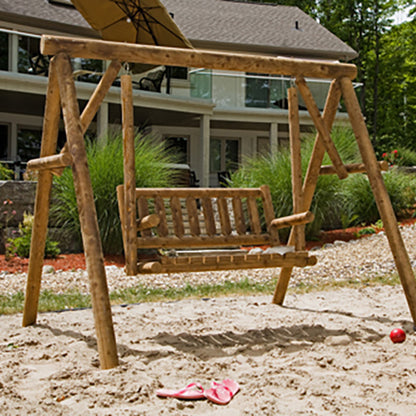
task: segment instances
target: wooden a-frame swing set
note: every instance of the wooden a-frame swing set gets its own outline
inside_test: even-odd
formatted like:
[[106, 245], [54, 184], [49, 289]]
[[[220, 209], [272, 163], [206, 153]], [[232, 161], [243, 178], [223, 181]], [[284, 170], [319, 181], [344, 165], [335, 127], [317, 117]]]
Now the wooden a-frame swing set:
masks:
[[[350, 64], [317, 62], [297, 59], [171, 48], [51, 36], [42, 36], [41, 50], [44, 55], [53, 55], [50, 65], [40, 158], [28, 162], [28, 168], [38, 170], [38, 178], [33, 229], [23, 319], [23, 327], [36, 323], [53, 174], [60, 174], [66, 166], [72, 167], [91, 294], [98, 350], [101, 368], [106, 369], [119, 365], [102, 250], [84, 142], [84, 135], [121, 68], [121, 62], [137, 62], [161, 65], [194, 67], [285, 75], [292, 77], [297, 85], [288, 89], [292, 171], [292, 186], [294, 214], [307, 213], [310, 208], [319, 174], [336, 174], [342, 179], [355, 172], [366, 172], [374, 195], [406, 297], [412, 318], [416, 323], [416, 282], [411, 265], [380, 170], [384, 167], [376, 158], [352, 83], [356, 75], [356, 67]], [[131, 76], [121, 75], [121, 94], [123, 121], [124, 163], [124, 187], [122, 193], [122, 214], [127, 274], [137, 274], [137, 232], [136, 195], [134, 169], [134, 152], [133, 137], [134, 131]], [[84, 109], [80, 115], [70, 57], [112, 61]], [[362, 158], [362, 165], [344, 165], [331, 138], [330, 133], [341, 97], [343, 98]], [[301, 94], [316, 128], [317, 134], [307, 173], [303, 181], [300, 166], [300, 141], [297, 91]], [[324, 110], [321, 114], [305, 81], [306, 77], [329, 79], [331, 84]], [[297, 255], [292, 253], [291, 262], [279, 257], [280, 274], [273, 301], [282, 305]], [[287, 224], [293, 226], [288, 243], [302, 249], [304, 242], [304, 221], [298, 222], [291, 217]], [[60, 153], [56, 154], [61, 108], [68, 141]], [[332, 162], [331, 166], [321, 166], [326, 151]], [[216, 268], [226, 265], [223, 260]]]

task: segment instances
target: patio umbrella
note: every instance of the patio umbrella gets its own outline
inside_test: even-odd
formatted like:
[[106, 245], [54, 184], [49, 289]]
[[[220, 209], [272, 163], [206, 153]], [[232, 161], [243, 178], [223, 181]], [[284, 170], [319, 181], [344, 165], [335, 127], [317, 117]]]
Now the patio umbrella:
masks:
[[71, 0], [73, 4], [94, 29], [98, 31], [104, 40], [135, 43], [151, 45], [186, 48], [192, 48], [191, 44], [182, 33], [171, 17], [166, 9], [159, 0]]
[[[183, 34], [161, 2], [157, 0], [71, 0], [74, 5], [92, 27], [99, 32], [104, 40], [135, 43], [169, 47], [192, 48], [191, 44]], [[130, 72], [135, 73], [142, 73], [155, 67], [154, 65], [135, 63], [130, 65]], [[166, 67], [166, 73], [167, 81], [166, 92], [170, 94], [170, 85], [171, 71], [170, 67]]]

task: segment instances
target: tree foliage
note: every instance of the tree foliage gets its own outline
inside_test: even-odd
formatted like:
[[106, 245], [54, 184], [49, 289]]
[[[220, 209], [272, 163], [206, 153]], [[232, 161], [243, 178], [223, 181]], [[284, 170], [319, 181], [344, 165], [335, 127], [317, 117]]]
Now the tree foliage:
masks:
[[382, 151], [387, 151], [394, 146], [403, 146], [416, 150], [416, 143], [414, 139], [416, 131], [416, 21], [404, 23], [393, 28], [382, 39], [382, 47], [379, 85], [380, 102], [384, 104], [378, 106], [379, 114], [380, 123], [376, 145]]
[[[416, 127], [413, 115], [416, 106], [414, 90], [415, 84], [415, 44], [416, 31], [414, 22], [407, 22], [397, 26], [393, 26], [393, 16], [397, 11], [416, 4], [414, 0], [301, 0], [267, 0], [267, 2], [299, 7], [350, 46], [358, 53], [358, 57], [352, 61], [358, 67], [358, 75], [356, 81], [361, 85], [356, 90], [376, 151], [380, 154], [393, 148], [398, 144], [416, 149]], [[416, 6], [411, 12], [416, 16]]]

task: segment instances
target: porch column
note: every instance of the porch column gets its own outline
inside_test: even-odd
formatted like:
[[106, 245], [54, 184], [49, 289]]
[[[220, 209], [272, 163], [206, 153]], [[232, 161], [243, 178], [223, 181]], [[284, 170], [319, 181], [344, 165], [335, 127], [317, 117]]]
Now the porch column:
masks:
[[9, 63], [9, 71], [14, 72], [18, 72], [18, 56], [19, 40], [19, 36], [16, 34], [9, 34], [9, 57], [8, 55]]
[[274, 122], [270, 124], [270, 150], [271, 154], [274, 154], [278, 152], [278, 123], [276, 122]]
[[209, 172], [210, 150], [210, 116], [202, 113], [200, 120], [200, 159], [201, 163], [200, 174], [200, 182], [202, 187], [209, 187]]
[[100, 107], [97, 114], [97, 124], [96, 128], [97, 136], [98, 139], [102, 139], [107, 134], [108, 128], [109, 103], [103, 102]]
[[17, 160], [17, 155], [18, 151], [17, 146], [17, 123], [13, 121], [13, 122], [10, 123], [10, 145], [9, 152], [8, 156], [10, 160]]

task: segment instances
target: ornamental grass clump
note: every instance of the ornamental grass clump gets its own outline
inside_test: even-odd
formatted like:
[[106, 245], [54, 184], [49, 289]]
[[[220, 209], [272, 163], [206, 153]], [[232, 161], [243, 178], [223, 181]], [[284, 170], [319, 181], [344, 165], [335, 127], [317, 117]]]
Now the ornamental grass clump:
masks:
[[[349, 225], [369, 224], [377, 222], [380, 217], [367, 175], [359, 174], [355, 174], [342, 181], [342, 186], [340, 194], [343, 212], [348, 211], [354, 212], [355, 217], [353, 222]], [[404, 172], [396, 167], [391, 169], [383, 174], [384, 182], [391, 201], [394, 212], [399, 219], [409, 217], [413, 210], [415, 204], [416, 186], [416, 176]]]
[[[116, 191], [116, 187], [123, 183], [123, 140], [121, 135], [116, 135], [97, 140], [87, 140], [86, 147], [88, 162], [103, 250], [105, 254], [120, 254], [122, 250], [122, 239]], [[135, 142], [136, 187], [164, 187], [172, 185], [172, 174], [167, 164], [174, 162], [173, 156], [167, 154], [162, 143], [155, 141], [149, 136], [136, 135]], [[78, 212], [72, 174], [72, 170], [68, 168], [64, 172], [62, 176], [54, 178], [52, 212], [54, 221], [81, 244], [81, 236]]]
[[[288, 148], [284, 148], [273, 154], [246, 159], [242, 167], [232, 175], [230, 185], [234, 187], [258, 187], [266, 183], [270, 188], [276, 217], [293, 214], [291, 178], [291, 165], [290, 152]], [[335, 175], [324, 175], [319, 178], [310, 210], [315, 214], [315, 220], [306, 226], [306, 235], [308, 239], [317, 238], [321, 229], [331, 226], [339, 221], [341, 206], [341, 202], [338, 197], [340, 191], [341, 183]], [[353, 163], [359, 161], [359, 154], [353, 134], [350, 130], [343, 128], [335, 128], [332, 137], [343, 161], [347, 163]], [[314, 142], [314, 136], [308, 136], [303, 140], [301, 153], [302, 157], [302, 172], [304, 177], [311, 156]], [[288, 235], [288, 229], [280, 231], [281, 238], [285, 239]], [[329, 159], [326, 155], [323, 164], [331, 164]]]
[[[315, 214], [315, 220], [306, 226], [306, 237], [311, 240], [319, 237], [320, 230], [336, 229], [361, 224], [373, 224], [380, 218], [368, 178], [366, 174], [352, 174], [342, 181], [335, 175], [324, 175], [319, 177], [310, 209]], [[289, 215], [293, 212], [292, 201], [290, 153], [288, 149], [283, 149], [276, 154], [256, 157], [247, 159], [241, 168], [232, 175], [230, 185], [234, 187], [258, 187], [265, 183], [270, 186], [276, 217]], [[405, 173], [397, 168], [392, 168], [387, 172], [383, 174], [385, 184], [391, 199], [394, 211], [399, 218], [409, 216], [415, 204], [416, 186], [416, 177]], [[342, 128], [335, 128], [331, 136], [342, 159], [345, 164], [362, 162], [354, 136], [350, 129]], [[305, 175], [314, 144], [314, 137], [305, 137], [302, 143], [302, 174]], [[326, 154], [322, 165], [332, 164], [329, 158]], [[288, 235], [288, 229], [281, 233], [282, 240]]]

